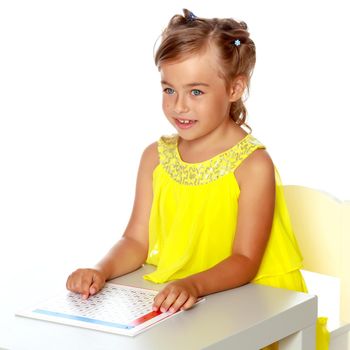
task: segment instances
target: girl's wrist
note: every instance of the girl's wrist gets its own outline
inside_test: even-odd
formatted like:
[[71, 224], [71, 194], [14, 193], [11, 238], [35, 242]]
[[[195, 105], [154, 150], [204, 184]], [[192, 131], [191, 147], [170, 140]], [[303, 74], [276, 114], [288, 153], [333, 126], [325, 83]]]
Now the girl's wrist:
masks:
[[95, 265], [94, 269], [100, 273], [103, 277], [106, 282], [109, 278], [110, 277], [108, 272], [107, 272], [105, 267], [104, 267], [99, 264]]
[[191, 289], [194, 290], [194, 291], [197, 296], [198, 297], [203, 296], [203, 292], [201, 287], [200, 278], [198, 278], [198, 275], [192, 275], [190, 276], [185, 278], [186, 282], [190, 285]]

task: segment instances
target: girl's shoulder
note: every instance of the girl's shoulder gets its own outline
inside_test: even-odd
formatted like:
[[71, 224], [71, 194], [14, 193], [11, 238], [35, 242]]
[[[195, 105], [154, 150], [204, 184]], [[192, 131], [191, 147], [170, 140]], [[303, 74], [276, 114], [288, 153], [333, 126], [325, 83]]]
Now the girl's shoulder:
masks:
[[154, 164], [158, 164], [159, 162], [159, 156], [160, 150], [164, 148], [167, 148], [172, 149], [170, 148], [176, 149], [177, 145], [178, 136], [177, 134], [174, 134], [170, 135], [165, 135], [161, 136], [158, 140], [152, 143], [145, 148], [143, 152], [142, 158], [146, 161]]
[[272, 159], [267, 151], [264, 147], [258, 147], [255, 151], [250, 154], [240, 165], [236, 170], [235, 173], [237, 180], [240, 186], [244, 183], [250, 183], [251, 181], [256, 179], [258, 173], [260, 178], [267, 178], [274, 179], [275, 170], [275, 166]]
[[178, 136], [177, 134], [173, 134], [171, 135], [165, 135], [161, 136], [158, 140], [152, 143], [145, 148], [144, 153], [145, 157], [152, 158], [157, 158], [158, 156], [159, 149], [163, 147], [172, 148], [177, 148]]
[[141, 164], [145, 165], [148, 168], [155, 169], [158, 164], [159, 164], [158, 149], [158, 142], [156, 141], [147, 146], [144, 150], [141, 159]]

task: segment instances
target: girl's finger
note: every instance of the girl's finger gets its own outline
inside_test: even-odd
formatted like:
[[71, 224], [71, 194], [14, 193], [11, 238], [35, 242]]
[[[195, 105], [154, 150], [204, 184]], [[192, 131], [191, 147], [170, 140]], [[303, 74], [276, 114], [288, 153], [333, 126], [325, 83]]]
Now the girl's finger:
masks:
[[104, 282], [101, 278], [95, 277], [94, 276], [93, 282], [90, 287], [89, 291], [90, 295], [94, 295], [101, 290], [104, 284]]
[[66, 282], [66, 288], [69, 290], [71, 290], [71, 276], [73, 275], [69, 275]]
[[176, 312], [186, 303], [189, 298], [189, 297], [188, 293], [184, 292], [183, 292], [179, 294], [177, 298], [171, 306], [170, 304], [169, 310], [171, 313], [175, 313]]
[[80, 287], [78, 291], [82, 295], [84, 299], [88, 298], [90, 294], [89, 292], [92, 281], [90, 276], [89, 276], [81, 278]]
[[196, 297], [192, 296], [190, 296], [180, 309], [182, 310], [186, 310], [190, 308], [196, 303], [197, 299]]
[[160, 311], [162, 312], [166, 312], [169, 310], [170, 306], [174, 304], [175, 300], [176, 301], [180, 294], [178, 291], [173, 289], [174, 290], [171, 290], [165, 299], [160, 306]]
[[155, 296], [153, 305], [152, 307], [153, 311], [158, 311], [160, 307], [160, 306], [166, 298], [167, 297], [167, 293], [165, 291], [161, 291]]

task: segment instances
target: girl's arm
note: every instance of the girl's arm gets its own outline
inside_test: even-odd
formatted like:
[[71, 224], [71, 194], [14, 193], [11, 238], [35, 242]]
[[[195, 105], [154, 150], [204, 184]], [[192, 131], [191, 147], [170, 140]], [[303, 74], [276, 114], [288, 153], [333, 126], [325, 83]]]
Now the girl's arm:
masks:
[[133, 208], [129, 222], [121, 239], [113, 246], [109, 252], [96, 266], [99, 270], [104, 272], [107, 281], [108, 280], [127, 273], [137, 269], [145, 262], [148, 253], [149, 219], [153, 197], [152, 184], [152, 180], [153, 172], [158, 163], [157, 143], [154, 143], [146, 148], [141, 159], [137, 179], [135, 198]]
[[237, 224], [232, 255], [208, 270], [168, 284], [155, 298], [154, 309], [161, 309], [161, 311], [176, 311], [180, 308], [186, 309], [192, 306], [198, 297], [244, 285], [252, 280], [258, 271], [270, 234], [274, 212], [275, 198], [275, 187], [274, 166], [266, 150], [257, 150], [244, 161], [235, 173], [240, 189]]
[[92, 269], [78, 269], [68, 277], [67, 284], [67, 288], [72, 291], [82, 294], [84, 298], [96, 293], [103, 287], [105, 281], [127, 273], [137, 269], [145, 262], [148, 252], [148, 225], [153, 196], [152, 185], [152, 181], [153, 171], [158, 163], [157, 143], [153, 143], [145, 149], [141, 158], [137, 179], [135, 197], [133, 208], [129, 222], [121, 239], [114, 245], [103, 259]]

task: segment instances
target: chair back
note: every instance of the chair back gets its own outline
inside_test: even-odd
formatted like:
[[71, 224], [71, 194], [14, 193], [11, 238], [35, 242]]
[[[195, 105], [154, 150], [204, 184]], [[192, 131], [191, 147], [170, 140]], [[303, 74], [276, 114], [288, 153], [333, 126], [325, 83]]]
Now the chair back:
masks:
[[340, 278], [340, 317], [342, 321], [350, 322], [350, 202], [344, 202], [340, 201], [328, 194], [317, 190], [305, 187], [292, 185], [284, 186], [284, 191], [286, 202], [288, 208], [293, 229], [300, 247], [304, 260], [304, 266], [305, 270], [332, 276]]

